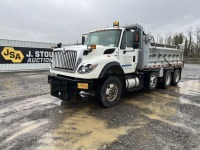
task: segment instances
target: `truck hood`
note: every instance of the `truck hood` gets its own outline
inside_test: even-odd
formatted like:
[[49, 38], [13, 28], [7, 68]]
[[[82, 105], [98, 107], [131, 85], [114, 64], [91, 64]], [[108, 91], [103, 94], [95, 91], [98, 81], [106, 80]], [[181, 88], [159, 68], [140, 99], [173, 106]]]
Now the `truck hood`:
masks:
[[82, 51], [87, 50], [87, 45], [75, 45], [73, 46], [69, 46], [61, 48], [61, 49], [70, 50], [76, 51], [79, 52], [84, 52]]
[[[88, 45], [76, 45], [72, 46], [69, 46], [55, 49], [55, 51], [60, 50], [68, 50], [77, 51], [78, 54], [83, 56], [83, 52], [86, 51], [88, 51], [87, 46]], [[109, 47], [100, 45], [96, 45], [96, 49], [94, 49], [89, 53], [87, 54], [91, 56], [92, 55], [103, 55], [105, 50], [109, 49], [113, 49], [116, 47]]]
[[[105, 57], [105, 59], [108, 59], [108, 56], [106, 55], [109, 55], [110, 58], [113, 57], [117, 58], [117, 54], [115, 53], [117, 53], [115, 49], [117, 48], [113, 47], [110, 47], [98, 45], [96, 45], [96, 49], [92, 49], [91, 52], [88, 48], [87, 50], [87, 45], [76, 45], [72, 46], [69, 46], [61, 48], [58, 48], [53, 51], [76, 51], [77, 53], [77, 64], [81, 65], [84, 64], [91, 62], [91, 63], [94, 62], [99, 61], [99, 58]], [[104, 54], [105, 51], [109, 49], [110, 51], [112, 48], [112, 54], [108, 54]]]

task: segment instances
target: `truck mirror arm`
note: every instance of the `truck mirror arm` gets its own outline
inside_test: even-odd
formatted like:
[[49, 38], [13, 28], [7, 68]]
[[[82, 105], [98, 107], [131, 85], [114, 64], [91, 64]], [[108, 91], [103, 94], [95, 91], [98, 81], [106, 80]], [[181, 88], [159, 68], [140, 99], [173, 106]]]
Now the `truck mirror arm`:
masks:
[[86, 36], [82, 35], [82, 46], [85, 42], [85, 37]]

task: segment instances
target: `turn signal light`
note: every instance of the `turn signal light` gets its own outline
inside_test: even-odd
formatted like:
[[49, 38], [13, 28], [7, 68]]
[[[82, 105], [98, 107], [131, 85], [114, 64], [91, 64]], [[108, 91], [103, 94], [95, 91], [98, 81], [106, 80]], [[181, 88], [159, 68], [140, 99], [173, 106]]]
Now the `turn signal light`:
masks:
[[96, 45], [91, 45], [87, 47], [89, 48], [87, 49], [96, 49]]

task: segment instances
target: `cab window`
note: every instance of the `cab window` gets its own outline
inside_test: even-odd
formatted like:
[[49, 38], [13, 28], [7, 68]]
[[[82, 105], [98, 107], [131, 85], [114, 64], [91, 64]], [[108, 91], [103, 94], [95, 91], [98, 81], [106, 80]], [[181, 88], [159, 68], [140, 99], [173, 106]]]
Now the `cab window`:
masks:
[[126, 30], [125, 32], [124, 30], [123, 35], [121, 43], [120, 49], [125, 49], [126, 47]]
[[129, 31], [127, 31], [127, 47], [133, 47], [133, 32]]

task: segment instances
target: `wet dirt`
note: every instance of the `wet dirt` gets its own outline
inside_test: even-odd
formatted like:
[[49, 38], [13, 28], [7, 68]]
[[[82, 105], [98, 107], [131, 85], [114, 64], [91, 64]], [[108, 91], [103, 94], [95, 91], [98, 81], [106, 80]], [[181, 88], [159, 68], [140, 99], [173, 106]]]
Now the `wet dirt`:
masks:
[[186, 65], [183, 71], [182, 79], [178, 86], [172, 86], [165, 90], [160, 88], [148, 93], [142, 91], [131, 93], [127, 93], [121, 100], [119, 104], [111, 108], [104, 108], [97, 103], [94, 98], [81, 98], [79, 95], [74, 101], [64, 102], [49, 95], [49, 86], [46, 82], [48, 72], [32, 72], [0, 74], [0, 119], [0, 149], [36, 149], [41, 150], [46, 149], [50, 150], [56, 149], [60, 150], [73, 149], [132, 149], [200, 149], [200, 66], [196, 65]]

